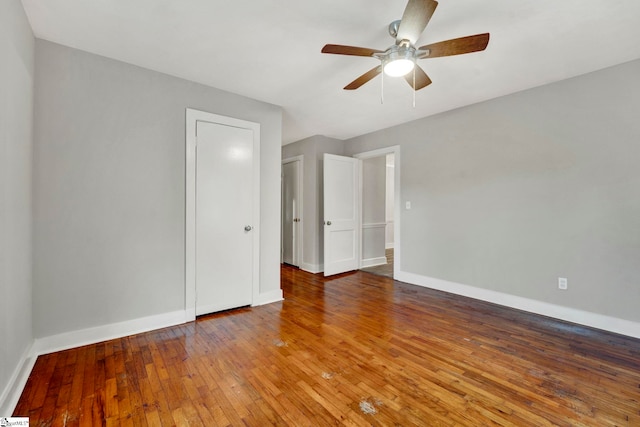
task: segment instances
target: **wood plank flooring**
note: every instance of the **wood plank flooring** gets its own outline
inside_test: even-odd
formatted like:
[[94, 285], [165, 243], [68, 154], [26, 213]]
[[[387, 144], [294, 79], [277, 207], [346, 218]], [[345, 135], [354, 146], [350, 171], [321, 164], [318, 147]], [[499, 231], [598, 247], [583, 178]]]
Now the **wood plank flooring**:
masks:
[[328, 279], [283, 266], [282, 277], [285, 302], [202, 317], [195, 322], [39, 357], [16, 409], [14, 416], [30, 416], [31, 426], [263, 426], [267, 425], [310, 426], [338, 425], [359, 426], [640, 426], [640, 341], [402, 283], [363, 272], [355, 272]]
[[385, 250], [385, 256], [387, 260], [386, 264], [371, 267], [363, 268], [360, 270], [370, 273], [374, 274], [388, 277], [393, 278], [394, 262], [394, 249], [390, 248]]

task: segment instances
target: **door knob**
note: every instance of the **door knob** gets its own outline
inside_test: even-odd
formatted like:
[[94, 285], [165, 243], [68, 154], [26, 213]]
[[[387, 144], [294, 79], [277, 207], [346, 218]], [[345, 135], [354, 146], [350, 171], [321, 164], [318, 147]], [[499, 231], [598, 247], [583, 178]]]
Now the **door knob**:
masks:
[[331, 221], [327, 221], [327, 225], [329, 226], [333, 223]]
[[244, 227], [244, 230], [247, 232], [252, 230], [252, 227], [249, 225], [248, 225]]

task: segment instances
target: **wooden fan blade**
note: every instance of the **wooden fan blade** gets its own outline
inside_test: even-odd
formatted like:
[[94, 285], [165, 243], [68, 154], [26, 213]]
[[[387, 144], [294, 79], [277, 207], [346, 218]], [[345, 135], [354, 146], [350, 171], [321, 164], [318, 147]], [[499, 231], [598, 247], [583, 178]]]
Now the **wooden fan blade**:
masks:
[[370, 70], [359, 77], [344, 87], [344, 90], [352, 90], [356, 89], [360, 87], [381, 73], [383, 67], [379, 65]]
[[359, 56], [371, 56], [375, 53], [382, 53], [383, 51], [372, 49], [360, 47], [340, 45], [328, 44], [323, 47], [321, 51], [322, 53], [337, 54]]
[[409, 0], [402, 17], [396, 36], [396, 42], [399, 43], [403, 40], [409, 40], [412, 45], [414, 45], [426, 27], [434, 12], [439, 3], [434, 0]]
[[410, 72], [404, 76], [406, 81], [417, 91], [431, 84], [432, 82], [431, 80], [422, 68], [416, 64], [414, 69], [415, 71], [415, 87], [414, 84], [414, 72]]
[[440, 42], [420, 47], [419, 50], [429, 50], [428, 58], [450, 56], [480, 51], [486, 49], [491, 34], [485, 33], [471, 36], [463, 37]]

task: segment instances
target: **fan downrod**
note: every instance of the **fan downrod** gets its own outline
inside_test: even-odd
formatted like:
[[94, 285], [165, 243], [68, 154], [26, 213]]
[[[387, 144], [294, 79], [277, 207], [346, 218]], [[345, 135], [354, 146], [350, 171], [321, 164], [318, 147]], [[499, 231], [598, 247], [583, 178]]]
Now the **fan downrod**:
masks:
[[390, 36], [395, 39], [398, 33], [399, 25], [400, 27], [401, 20], [396, 20], [392, 22], [391, 22], [388, 27], [388, 31]]

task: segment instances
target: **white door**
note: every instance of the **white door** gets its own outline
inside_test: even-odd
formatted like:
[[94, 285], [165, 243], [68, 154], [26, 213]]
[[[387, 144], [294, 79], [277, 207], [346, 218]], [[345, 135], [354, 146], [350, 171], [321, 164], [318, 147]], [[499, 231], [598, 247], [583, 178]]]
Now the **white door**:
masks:
[[198, 120], [196, 143], [196, 235], [195, 239], [196, 315], [200, 315], [252, 304], [253, 239], [254, 183], [253, 130]]
[[295, 160], [282, 164], [282, 262], [298, 267], [300, 262], [299, 256], [300, 250], [300, 225], [301, 218], [300, 207], [301, 203], [300, 192], [300, 160]]
[[327, 276], [358, 269], [360, 239], [359, 232], [359, 206], [358, 197], [360, 189], [359, 180], [359, 159], [328, 154], [324, 154], [324, 175], [323, 179], [324, 191], [324, 275]]

